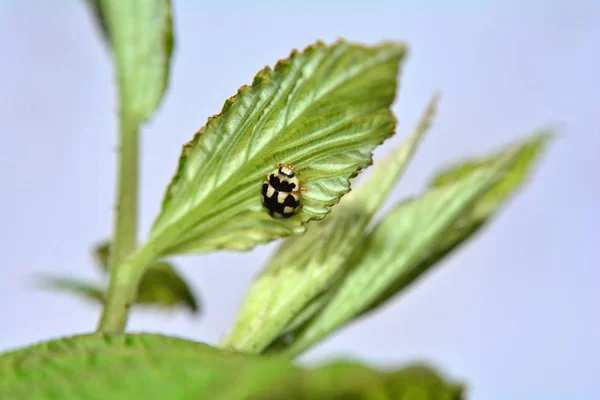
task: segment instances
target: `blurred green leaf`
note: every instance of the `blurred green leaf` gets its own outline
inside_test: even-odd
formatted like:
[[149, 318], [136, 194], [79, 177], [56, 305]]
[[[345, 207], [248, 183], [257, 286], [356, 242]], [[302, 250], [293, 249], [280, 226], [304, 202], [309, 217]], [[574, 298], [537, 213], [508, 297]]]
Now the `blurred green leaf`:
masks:
[[183, 306], [191, 312], [199, 312], [198, 303], [191, 289], [188, 285], [178, 274], [170, 263], [164, 262], [155, 262], [145, 272], [140, 282], [137, 297], [136, 304], [155, 305], [168, 308], [178, 305]]
[[95, 283], [84, 281], [76, 278], [49, 276], [51, 275], [46, 275], [38, 277], [38, 285], [41, 289], [71, 293], [93, 301], [103, 303], [104, 299], [104, 289]]
[[508, 151], [515, 151], [516, 162], [504, 178], [495, 185], [476, 205], [464, 219], [471, 218], [484, 219], [488, 217], [504, 203], [523, 184], [553, 136], [552, 130], [545, 129], [537, 132], [525, 139], [512, 144], [506, 149], [487, 156], [458, 163], [446, 167], [433, 178], [429, 186], [433, 188], [445, 186], [471, 174], [477, 170], [494, 164]]
[[103, 272], [108, 272], [109, 268], [110, 252], [110, 241], [104, 241], [95, 246], [94, 251], [94, 257], [97, 265], [101, 270]]
[[434, 244], [426, 256], [414, 269], [414, 273], [402, 276], [376, 301], [365, 312], [369, 312], [378, 307], [401, 291], [423, 272], [428, 270], [435, 265], [477, 233], [493, 219], [524, 184], [553, 136], [549, 130], [542, 130], [485, 158], [473, 159], [447, 167], [438, 173], [431, 181], [429, 188], [439, 188], [456, 182], [483, 168], [489, 167], [496, 163], [509, 151], [514, 152], [514, 161], [510, 169], [506, 170], [503, 177], [483, 196], [466, 211], [452, 226], [441, 239]]
[[110, 44], [111, 39], [110, 38], [109, 33], [106, 22], [106, 18], [105, 13], [103, 8], [103, 4], [104, 0], [85, 0], [85, 1], [92, 12], [95, 16], [98, 23], [100, 29], [106, 42]]
[[0, 355], [0, 398], [33, 400], [54, 398], [63, 400], [122, 399], [208, 399], [212, 400], [323, 399], [391, 399], [410, 400], [423, 399], [462, 400], [463, 385], [448, 381], [426, 366], [413, 366], [391, 371], [378, 371], [354, 362], [340, 361], [312, 369], [300, 368], [281, 358], [251, 356], [216, 349], [207, 345], [176, 338], [149, 334], [90, 334], [54, 340], [19, 349]]
[[[199, 303], [190, 287], [178, 274], [175, 267], [170, 262], [158, 261], [152, 263], [145, 271], [139, 283], [135, 305], [156, 306], [163, 308], [170, 308], [181, 306], [191, 312], [197, 314], [200, 310]], [[46, 277], [41, 280], [45, 289], [79, 294], [103, 303], [104, 289], [94, 284], [86, 283], [77, 279], [64, 277]], [[97, 245], [94, 249], [94, 254], [98, 265], [104, 273], [108, 272], [108, 261], [110, 257], [110, 242], [106, 241]]]
[[[513, 159], [511, 166], [505, 170], [502, 177], [482, 196], [458, 218], [440, 239], [424, 252], [425, 257], [414, 266], [405, 270], [373, 303], [353, 317], [353, 320], [374, 310], [401, 292], [412, 283], [477, 233], [491, 221], [523, 185], [553, 136], [550, 130], [540, 130], [532, 135], [486, 157], [468, 160], [445, 168], [434, 177], [429, 185], [430, 189], [440, 188], [457, 182], [466, 178], [474, 172], [492, 166], [497, 163], [511, 151]], [[295, 340], [295, 336], [311, 322], [307, 320], [321, 309], [335, 294], [333, 290], [313, 300], [298, 318], [290, 324], [289, 330], [265, 351], [272, 353], [282, 352]], [[416, 200], [412, 199], [406, 203]]]
[[404, 171], [434, 116], [437, 99], [436, 95], [432, 100], [413, 134], [384, 159], [376, 163], [364, 183], [345, 197], [326, 220], [311, 226], [304, 235], [286, 238], [278, 251], [252, 285], [233, 327], [221, 346], [251, 352], [261, 352], [278, 336], [302, 323], [313, 315], [320, 308], [314, 299], [322, 294], [343, 271], [349, 257], [364, 238], [366, 228]]
[[328, 293], [329, 299], [318, 314], [312, 319], [295, 336], [285, 353], [298, 354], [338, 329], [343, 325], [359, 315], [378, 299], [397, 280], [407, 276], [415, 277], [424, 271], [414, 270], [421, 260], [429, 254], [432, 246], [444, 237], [454, 222], [493, 186], [505, 173], [515, 160], [513, 153], [509, 153], [491, 167], [479, 169], [463, 179], [451, 184], [431, 190], [420, 197], [402, 202], [386, 215], [357, 249], [348, 265], [349, 269], [342, 279], [338, 280]]
[[[162, 210], [153, 227], [148, 246], [139, 257], [146, 259], [174, 254], [206, 252], [217, 249], [246, 250], [279, 237], [303, 233], [308, 220], [322, 219], [349, 189], [349, 180], [371, 163], [371, 151], [393, 133], [396, 121], [390, 109], [396, 93], [398, 72], [405, 53], [405, 45], [397, 43], [385, 43], [369, 47], [340, 41], [329, 46], [319, 42], [278, 62], [273, 70], [267, 67], [256, 75], [251, 86], [242, 86], [236, 95], [226, 101], [221, 113], [209, 119], [207, 123], [183, 149], [177, 171], [165, 194]], [[290, 163], [299, 169], [309, 191], [303, 194], [303, 210], [290, 219], [273, 219], [262, 207], [260, 197], [262, 182], [278, 162]]]
[[118, 84], [119, 88], [122, 118], [139, 123], [149, 118], [159, 105], [168, 83], [170, 60], [174, 44], [172, 25], [171, 0], [149, 0], [129, 2], [120, 0], [87, 0], [88, 4], [94, 12], [105, 37], [112, 47], [116, 62]]

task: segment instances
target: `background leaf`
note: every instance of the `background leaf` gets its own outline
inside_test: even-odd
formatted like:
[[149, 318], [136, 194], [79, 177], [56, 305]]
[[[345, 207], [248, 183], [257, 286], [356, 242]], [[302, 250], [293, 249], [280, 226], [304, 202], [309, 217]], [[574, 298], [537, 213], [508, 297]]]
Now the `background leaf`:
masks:
[[485, 158], [473, 159], [446, 168], [438, 173], [431, 181], [429, 188], [443, 187], [466, 177], [478, 170], [488, 167], [499, 161], [507, 151], [514, 151], [514, 162], [511, 167], [499, 181], [481, 198], [458, 219], [448, 231], [432, 248], [427, 256], [414, 269], [417, 273], [401, 277], [374, 303], [365, 312], [370, 312], [400, 292], [423, 272], [429, 270], [433, 265], [437, 264], [456, 249], [478, 233], [498, 214], [512, 196], [514, 196], [530, 174], [553, 135], [549, 130], [543, 130], [522, 141], [514, 144]]
[[463, 386], [448, 382], [437, 373], [426, 366], [414, 366], [393, 371], [377, 371], [357, 363], [340, 361], [313, 369], [299, 368], [281, 358], [249, 356], [216, 349], [204, 344], [171, 337], [147, 334], [90, 334], [55, 340], [8, 352], [0, 356], [0, 399], [45, 399], [52, 398], [85, 400], [92, 399], [209, 399], [213, 400], [282, 399], [406, 399], [429, 398], [455, 400], [462, 399]]
[[104, 12], [103, 6], [104, 0], [85, 0], [85, 2], [95, 16], [99, 27], [104, 38], [109, 45], [111, 40], [110, 37], [110, 33], [107, 28], [105, 10]]
[[76, 278], [50, 276], [42, 276], [38, 278], [38, 284], [41, 289], [71, 293], [99, 303], [104, 303], [104, 290], [100, 285], [90, 282], [86, 282]]
[[[167, 309], [180, 306], [192, 313], [199, 313], [201, 309], [193, 290], [178, 273], [174, 265], [165, 261], [155, 261], [145, 270], [138, 287], [135, 305], [153, 306]], [[84, 296], [103, 303], [105, 288], [99, 285], [82, 281], [75, 278], [61, 277], [42, 277], [40, 282], [43, 288], [46, 289], [72, 293]], [[105, 241], [95, 246], [94, 255], [98, 266], [105, 275], [109, 272], [110, 242]]]
[[285, 352], [292, 354], [297, 354], [333, 332], [346, 323], [359, 315], [379, 298], [396, 281], [402, 277], [417, 276], [422, 272], [414, 269], [424, 257], [428, 255], [432, 246], [442, 238], [456, 220], [499, 180], [514, 159], [511, 154], [507, 154], [493, 166], [481, 169], [455, 183], [431, 190], [419, 198], [411, 199], [400, 203], [378, 224], [354, 254], [344, 279], [338, 280], [328, 294], [329, 299], [319, 313], [298, 332]]
[[148, 0], [136, 2], [126, 2], [119, 0], [87, 0], [96, 15], [99, 24], [106, 38], [111, 45], [115, 56], [122, 112], [125, 118], [139, 123], [149, 118], [158, 106], [161, 100], [168, 83], [170, 60], [174, 44], [172, 25], [171, 4], [170, 0]]
[[94, 248], [94, 256], [96, 263], [96, 265], [100, 268], [102, 272], [108, 272], [109, 268], [110, 252], [110, 241], [107, 240], [98, 244]]
[[[386, 43], [370, 47], [339, 41], [330, 46], [319, 42], [278, 62], [274, 69], [265, 68], [256, 75], [252, 85], [240, 88], [237, 94], [226, 101], [220, 114], [212, 118], [183, 149], [177, 172], [166, 192], [161, 213], [155, 222], [149, 244], [157, 256], [186, 253], [198, 253], [216, 249], [246, 250], [275, 238], [304, 231], [304, 224], [312, 219], [322, 219], [349, 189], [349, 180], [370, 164], [372, 150], [393, 133], [396, 121], [389, 107], [395, 98], [399, 67], [405, 53], [404, 44]], [[303, 194], [303, 209], [297, 216], [284, 220], [274, 219], [263, 209], [260, 200], [260, 191], [263, 180], [278, 162], [292, 163], [299, 169], [309, 191]]]
[[364, 183], [344, 198], [327, 219], [310, 227], [304, 235], [287, 237], [276, 253], [252, 285], [232, 329], [222, 342], [222, 346], [250, 352], [260, 352], [276, 338], [311, 317], [319, 308], [318, 297], [327, 290], [343, 271], [349, 257], [366, 235], [365, 229], [402, 174], [415, 151], [420, 140], [431, 124], [437, 101], [436, 95], [429, 105], [414, 133], [384, 159], [376, 163]]
[[170, 263], [164, 262], [155, 262], [146, 270], [140, 282], [137, 295], [136, 304], [153, 305], [157, 305], [165, 308], [169, 308], [178, 305], [184, 306], [185, 308], [194, 313], [199, 311], [198, 303], [191, 289], [188, 285], [178, 274]]

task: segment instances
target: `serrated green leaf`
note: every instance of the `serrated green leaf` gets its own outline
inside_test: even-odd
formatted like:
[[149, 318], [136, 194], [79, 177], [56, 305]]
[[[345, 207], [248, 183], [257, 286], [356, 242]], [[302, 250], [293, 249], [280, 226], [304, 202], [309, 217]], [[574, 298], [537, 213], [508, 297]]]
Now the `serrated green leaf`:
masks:
[[345, 197], [327, 219], [311, 226], [304, 235], [286, 238], [278, 251], [252, 285], [232, 329], [222, 342], [221, 346], [252, 352], [261, 352], [277, 337], [301, 324], [313, 315], [321, 306], [314, 300], [330, 287], [333, 281], [341, 275], [349, 257], [364, 238], [366, 228], [404, 171], [422, 137], [429, 127], [434, 116], [437, 99], [436, 95], [427, 108], [414, 133], [384, 159], [376, 163], [364, 183]]
[[49, 341], [0, 355], [0, 398], [33, 400], [54, 398], [63, 400], [124, 399], [209, 399], [213, 400], [286, 399], [390, 399], [411, 400], [419, 398], [433, 398], [443, 400], [458, 400], [462, 398], [463, 386], [448, 381], [426, 366], [417, 365], [392, 371], [378, 371], [357, 363], [340, 361], [312, 369], [299, 368], [283, 358], [255, 357], [216, 349], [204, 344], [166, 336], [147, 334], [91, 334]]
[[[432, 180], [429, 186], [431, 188], [443, 187], [466, 177], [478, 170], [491, 166], [498, 161], [509, 151], [515, 152], [514, 161], [510, 169], [506, 170], [504, 176], [483, 196], [458, 219], [441, 239], [435, 243], [430, 252], [413, 270], [418, 271], [427, 271], [484, 228], [500, 211], [522, 186], [541, 156], [553, 135], [549, 130], [543, 130], [522, 141], [514, 144], [485, 158], [472, 159], [446, 168], [439, 172]], [[402, 276], [375, 302], [364, 313], [370, 312], [397, 294], [412, 282], [411, 276]]]
[[74, 278], [51, 276], [42, 276], [38, 278], [38, 285], [41, 289], [71, 293], [80, 296], [82, 296], [87, 299], [102, 303], [104, 300], [104, 289], [95, 283], [89, 282]]
[[428, 255], [433, 244], [440, 240], [456, 220], [492, 187], [515, 161], [514, 154], [509, 153], [491, 167], [479, 169], [469, 176], [452, 184], [431, 190], [420, 197], [402, 202], [381, 221], [358, 249], [349, 262], [350, 269], [329, 293], [330, 299], [305, 328], [299, 331], [285, 352], [292, 354], [297, 354], [333, 332], [366, 310], [395, 282], [401, 277], [417, 275], [421, 272], [414, 269], [424, 257]]
[[[372, 150], [393, 133], [396, 121], [389, 107], [395, 98], [398, 72], [405, 53], [404, 45], [397, 43], [385, 43], [371, 47], [348, 43], [341, 40], [329, 46], [319, 42], [280, 61], [273, 70], [265, 68], [255, 76], [252, 86], [241, 87], [237, 94], [226, 101], [220, 114], [209, 119], [207, 123], [183, 149], [177, 172], [166, 192], [161, 213], [154, 224], [150, 240], [152, 247], [160, 255], [204, 252], [216, 249], [246, 250], [279, 237], [303, 233], [307, 221], [322, 219], [349, 189], [349, 180], [370, 164]], [[303, 207], [299, 214], [289, 219], [274, 219], [261, 207], [260, 192], [263, 180], [278, 162], [292, 163], [300, 172], [308, 191], [303, 194]]]
[[112, 47], [116, 62], [122, 117], [136, 123], [142, 122], [150, 117], [160, 103], [168, 82], [170, 59], [174, 44], [172, 29], [171, 0], [150, 0], [130, 2], [119, 0], [91, 0], [101, 26]]

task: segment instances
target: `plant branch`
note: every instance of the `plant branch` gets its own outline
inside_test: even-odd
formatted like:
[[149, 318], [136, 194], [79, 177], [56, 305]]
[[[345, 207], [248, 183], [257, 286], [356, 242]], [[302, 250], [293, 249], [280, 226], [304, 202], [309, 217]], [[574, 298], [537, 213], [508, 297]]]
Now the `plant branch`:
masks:
[[135, 302], [137, 295], [139, 283], [147, 267], [152, 261], [156, 255], [152, 246], [142, 246], [122, 264], [118, 264], [117, 268], [111, 268], [109, 287], [98, 329], [98, 331], [107, 332], [123, 332], [125, 329], [131, 305]]
[[139, 125], [136, 118], [132, 118], [129, 113], [122, 112], [120, 122], [118, 164], [118, 182], [114, 229], [110, 255], [110, 277], [106, 303], [98, 326], [98, 331], [123, 331], [125, 327], [128, 313], [128, 307], [109, 307], [110, 304], [123, 303], [129, 304], [135, 297], [139, 278], [133, 281], [122, 280], [130, 275], [130, 271], [120, 271], [130, 267], [124, 262], [135, 249], [137, 244], [138, 180]]
[[[139, 130], [142, 123], [149, 120], [159, 105], [167, 88], [173, 43], [171, 0], [150, 0], [129, 2], [118, 0], [92, 0], [99, 21], [112, 50], [117, 82], [120, 115], [117, 195], [109, 264], [110, 278], [106, 301], [98, 326], [98, 331], [124, 331], [127, 319], [129, 306], [135, 299], [140, 279], [150, 260], [143, 258], [154, 251], [137, 249], [139, 141]], [[132, 261], [132, 257], [138, 253], [142, 255]]]

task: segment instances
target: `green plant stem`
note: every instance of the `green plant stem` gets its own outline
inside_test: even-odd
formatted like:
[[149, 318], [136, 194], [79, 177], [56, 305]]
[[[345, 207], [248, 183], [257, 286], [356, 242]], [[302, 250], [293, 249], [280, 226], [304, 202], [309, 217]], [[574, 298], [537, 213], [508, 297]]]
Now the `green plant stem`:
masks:
[[98, 328], [98, 331], [109, 332], [123, 332], [126, 326], [130, 307], [135, 301], [140, 280], [146, 268], [155, 257], [155, 253], [152, 246], [146, 246], [141, 248], [116, 268], [111, 269], [109, 286], [102, 314]]
[[[111, 244], [109, 284], [106, 301], [98, 327], [97, 331], [109, 331], [120, 332], [125, 329], [129, 305], [135, 297], [139, 279], [132, 281], [127, 281], [137, 276], [129, 271], [130, 266], [124, 262], [135, 250], [137, 243], [138, 175], [139, 131], [139, 124], [136, 118], [132, 118], [128, 113], [122, 111], [120, 122], [118, 164], [118, 182], [113, 239]], [[118, 308], [116, 304], [126, 304]]]
[[147, 241], [125, 260], [110, 270], [110, 281], [100, 322], [97, 330], [105, 332], [122, 332], [125, 328], [130, 307], [135, 301], [140, 280], [147, 266], [160, 255], [164, 253], [166, 246], [188, 229], [189, 221], [181, 224], [174, 225]]

